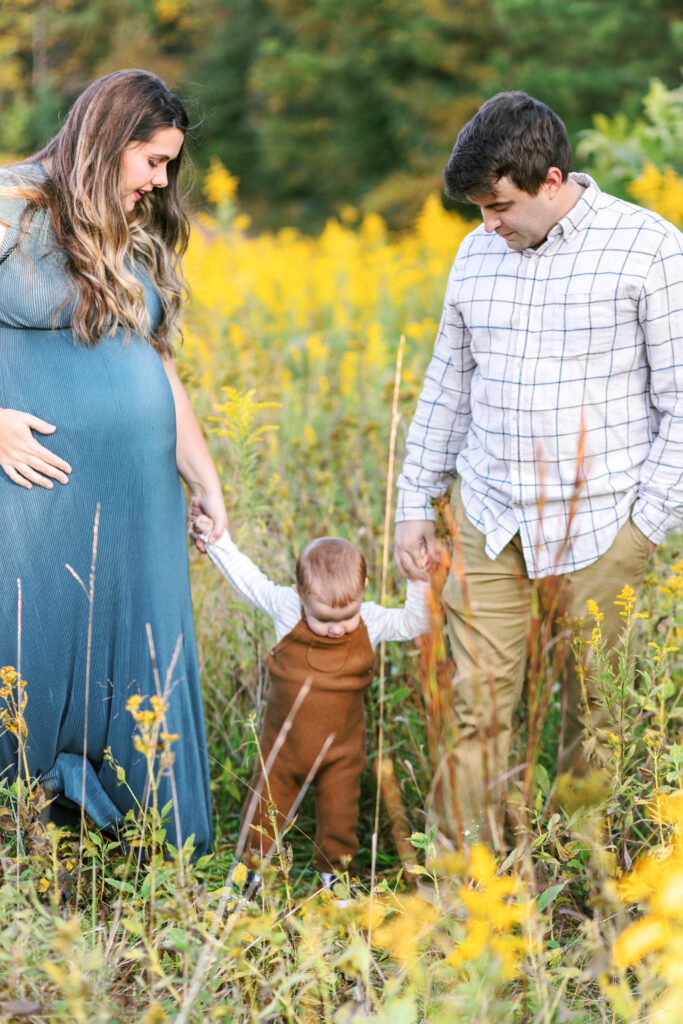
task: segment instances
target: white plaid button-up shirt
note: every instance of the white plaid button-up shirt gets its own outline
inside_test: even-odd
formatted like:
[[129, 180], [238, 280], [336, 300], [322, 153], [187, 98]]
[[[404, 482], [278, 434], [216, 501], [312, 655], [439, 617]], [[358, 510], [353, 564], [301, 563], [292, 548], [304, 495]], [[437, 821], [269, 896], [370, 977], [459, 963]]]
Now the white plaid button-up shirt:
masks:
[[493, 560], [519, 530], [530, 578], [582, 569], [606, 551], [630, 515], [638, 528], [655, 543], [683, 520], [683, 234], [659, 216], [601, 192], [588, 175], [571, 175], [584, 189], [578, 201], [537, 249], [511, 250], [503, 239], [479, 226], [464, 239], [452, 267], [434, 352], [407, 439], [407, 455], [399, 481], [397, 521], [435, 518], [431, 504], [459, 474], [466, 515], [486, 537], [486, 552]]

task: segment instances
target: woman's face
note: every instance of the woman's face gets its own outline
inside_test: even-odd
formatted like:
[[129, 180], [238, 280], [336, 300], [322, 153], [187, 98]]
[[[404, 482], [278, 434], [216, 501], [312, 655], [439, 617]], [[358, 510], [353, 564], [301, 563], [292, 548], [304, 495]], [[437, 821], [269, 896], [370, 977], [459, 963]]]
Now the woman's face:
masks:
[[148, 141], [130, 143], [123, 151], [121, 157], [121, 178], [122, 200], [126, 213], [131, 213], [140, 199], [154, 188], [164, 188], [167, 184], [167, 164], [178, 156], [184, 140], [184, 133], [175, 127], [159, 129]]

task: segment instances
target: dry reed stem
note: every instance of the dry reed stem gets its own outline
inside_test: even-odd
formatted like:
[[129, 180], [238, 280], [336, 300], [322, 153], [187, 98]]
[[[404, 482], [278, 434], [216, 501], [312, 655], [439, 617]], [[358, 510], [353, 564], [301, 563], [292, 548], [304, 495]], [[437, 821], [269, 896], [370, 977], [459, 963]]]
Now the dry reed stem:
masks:
[[393, 760], [386, 755], [376, 762], [376, 772], [378, 789], [382, 794], [390, 825], [391, 832], [406, 879], [410, 884], [414, 884], [414, 880], [409, 869], [416, 864], [416, 851], [409, 839], [411, 831], [400, 790], [396, 777]]
[[[83, 850], [85, 827], [85, 798], [87, 771], [88, 728], [93, 627], [94, 605], [94, 592], [99, 530], [100, 511], [101, 506], [98, 501], [95, 511], [89, 580], [87, 590], [83, 581], [73, 568], [66, 562], [65, 567], [71, 574], [81, 587], [88, 601], [88, 625], [87, 634], [84, 709], [83, 747], [81, 793], [79, 848]], [[82, 873], [82, 857], [79, 855], [76, 891], [76, 901], [79, 897]]]
[[[17, 775], [20, 779], [21, 761], [22, 753], [25, 762], [26, 760], [25, 748], [22, 749], [22, 739], [23, 713], [21, 707], [21, 649], [22, 633], [21, 629], [22, 617], [22, 590], [21, 579], [17, 577], [17, 677], [18, 699], [18, 737], [17, 760]], [[21, 848], [21, 802], [18, 803], [16, 821], [16, 848], [17, 852], [16, 865], [17, 894], [20, 890], [21, 874], [21, 860], [18, 853]], [[26, 764], [26, 780], [28, 785], [28, 768]], [[19, 793], [19, 801], [21, 801], [21, 787]]]
[[[405, 342], [405, 335], [401, 334], [397, 351], [393, 390], [386, 486], [380, 591], [380, 604], [385, 604], [388, 571], [390, 531], [396, 440], [400, 414], [398, 408]], [[380, 644], [378, 736], [377, 763], [381, 765], [383, 756], [384, 739], [385, 684], [386, 662], [386, 644], [383, 639]], [[377, 850], [381, 796], [381, 782], [378, 778], [372, 839], [371, 860], [370, 901], [372, 902], [376, 878]], [[371, 950], [372, 934], [372, 911], [369, 916], [370, 923], [367, 936], [368, 949]], [[369, 980], [366, 979], [366, 988], [369, 994]]]
[[312, 678], [306, 678], [276, 738], [268, 757], [264, 764], [259, 748], [259, 756], [261, 760], [262, 777], [258, 785], [252, 794], [244, 816], [234, 854], [235, 860], [239, 861], [244, 853], [249, 829], [266, 780], [292, 726], [293, 721], [299, 709], [310, 691], [312, 683]]

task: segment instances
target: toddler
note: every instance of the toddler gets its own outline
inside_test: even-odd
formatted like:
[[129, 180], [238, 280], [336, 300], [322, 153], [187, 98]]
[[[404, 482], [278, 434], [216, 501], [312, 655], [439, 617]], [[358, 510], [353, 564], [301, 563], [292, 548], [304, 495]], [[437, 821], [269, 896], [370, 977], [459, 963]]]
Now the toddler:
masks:
[[[262, 765], [266, 763], [302, 685], [310, 680], [310, 690], [299, 707], [265, 779], [259, 766], [250, 784], [250, 794], [243, 813], [243, 824], [250, 815], [248, 846], [252, 868], [272, 850], [303, 785], [318, 762], [311, 780], [316, 790], [316, 827], [314, 861], [326, 887], [332, 889], [338, 872], [350, 870], [359, 845], [356, 834], [361, 773], [366, 764], [363, 693], [373, 678], [374, 650], [381, 640], [410, 640], [430, 629], [426, 582], [408, 583], [404, 608], [390, 609], [363, 599], [367, 583], [365, 558], [353, 544], [337, 537], [323, 537], [309, 543], [298, 557], [295, 586], [274, 585], [235, 545], [226, 531], [216, 544], [207, 544], [208, 555], [240, 595], [272, 618], [277, 641], [266, 658], [269, 686], [260, 743]], [[194, 524], [195, 531], [205, 532], [209, 525], [201, 515]], [[276, 810], [276, 830], [268, 813], [269, 802]]]

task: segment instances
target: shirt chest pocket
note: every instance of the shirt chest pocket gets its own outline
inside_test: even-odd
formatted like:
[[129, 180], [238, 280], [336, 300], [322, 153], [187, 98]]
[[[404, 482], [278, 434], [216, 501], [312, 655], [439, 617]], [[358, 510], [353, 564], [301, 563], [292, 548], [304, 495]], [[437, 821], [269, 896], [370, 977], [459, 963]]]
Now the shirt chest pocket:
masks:
[[542, 332], [551, 336], [553, 354], [565, 358], [570, 357], [577, 358], [611, 352], [617, 349], [632, 348], [639, 332], [636, 302], [629, 297], [603, 291], [575, 291], [568, 289], [564, 295], [544, 307]]

